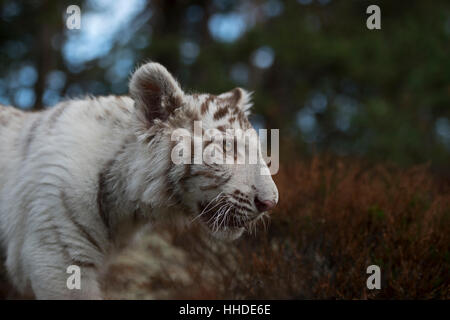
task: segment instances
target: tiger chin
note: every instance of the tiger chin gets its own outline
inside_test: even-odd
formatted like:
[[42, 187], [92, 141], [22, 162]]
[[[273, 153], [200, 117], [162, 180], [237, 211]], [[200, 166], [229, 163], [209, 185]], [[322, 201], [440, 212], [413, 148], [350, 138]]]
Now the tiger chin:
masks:
[[[190, 223], [200, 223], [212, 236], [232, 241], [257, 224], [278, 201], [278, 191], [270, 175], [260, 173], [269, 168], [263, 158], [258, 141], [248, 142], [257, 146], [257, 164], [228, 164], [208, 161], [178, 164], [171, 160], [177, 142], [173, 140], [173, 131], [181, 129], [192, 133], [196, 122], [201, 121], [204, 130], [226, 133], [228, 129], [254, 130], [247, 118], [252, 103], [248, 92], [239, 88], [218, 95], [185, 93], [168, 71], [159, 63], [147, 63], [138, 68], [132, 75], [129, 85], [129, 96], [112, 96], [63, 101], [54, 107], [41, 112], [23, 112], [11, 107], [0, 106], [0, 226], [0, 245], [6, 256], [6, 268], [13, 286], [22, 294], [32, 293], [37, 299], [104, 299], [99, 280], [105, 262], [125, 229], [135, 230], [143, 223], [154, 223], [177, 212]], [[67, 285], [67, 268], [72, 265], [81, 267], [82, 281], [80, 290], [70, 290]], [[214, 155], [228, 156], [226, 142], [202, 139], [201, 146], [208, 147]], [[244, 150], [252, 146], [244, 145]]]

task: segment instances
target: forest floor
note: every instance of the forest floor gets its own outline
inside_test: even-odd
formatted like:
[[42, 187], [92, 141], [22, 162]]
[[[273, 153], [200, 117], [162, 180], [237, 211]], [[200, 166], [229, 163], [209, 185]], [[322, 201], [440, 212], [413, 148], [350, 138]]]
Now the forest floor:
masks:
[[[148, 234], [115, 257], [109, 264], [103, 286], [108, 298], [119, 299], [315, 299], [450, 299], [450, 182], [431, 173], [427, 166], [417, 166], [405, 169], [385, 164], [369, 164], [354, 160], [317, 157], [309, 161], [301, 162], [283, 167], [274, 178], [280, 192], [280, 200], [266, 228], [261, 224], [256, 233], [245, 235], [237, 241], [226, 243], [214, 241], [193, 229], [176, 233], [170, 228], [162, 228]], [[366, 271], [369, 265], [378, 265], [381, 271], [381, 289], [369, 290], [365, 284], [369, 275]], [[0, 271], [0, 297], [5, 297], [9, 290]]]
[[[136, 248], [128, 250], [115, 261], [109, 274], [106, 289], [112, 298], [123, 298], [270, 299], [450, 299], [450, 182], [432, 174], [426, 165], [403, 169], [387, 164], [369, 164], [354, 160], [317, 157], [310, 161], [297, 163], [282, 168], [275, 178], [281, 198], [267, 228], [261, 225], [255, 234], [248, 234], [233, 243], [221, 243], [199, 236], [199, 232], [188, 231], [175, 235], [168, 230], [159, 230], [157, 235], [150, 233]], [[369, 290], [366, 285], [369, 265], [378, 265], [381, 271], [381, 290]]]

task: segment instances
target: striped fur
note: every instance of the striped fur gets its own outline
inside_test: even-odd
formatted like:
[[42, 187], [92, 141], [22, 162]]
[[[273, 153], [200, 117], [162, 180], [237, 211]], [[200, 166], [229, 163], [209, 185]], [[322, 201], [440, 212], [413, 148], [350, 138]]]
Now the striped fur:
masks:
[[[65, 101], [51, 109], [38, 113], [25, 113], [10, 107], [0, 106], [0, 243], [6, 254], [6, 265], [13, 284], [22, 294], [30, 290], [39, 299], [79, 298], [100, 299], [99, 273], [111, 249], [117, 244], [127, 225], [133, 230], [142, 223], [166, 217], [176, 212], [190, 221], [200, 221], [204, 228], [221, 238], [234, 239], [264, 214], [257, 212], [253, 200], [256, 196], [278, 202], [278, 192], [270, 176], [260, 176], [260, 169], [267, 165], [262, 161], [256, 165], [174, 164], [170, 158], [174, 143], [170, 136], [175, 129], [184, 128], [192, 133], [194, 121], [202, 121], [204, 130], [214, 128], [222, 131], [232, 128], [251, 129], [247, 117], [251, 103], [249, 94], [240, 88], [221, 95], [199, 94], [186, 94], [163, 66], [151, 62], [139, 68], [133, 75], [130, 82], [130, 97], [118, 97], [114, 96]], [[67, 267], [74, 264], [82, 268], [82, 290], [70, 290], [66, 288]]]

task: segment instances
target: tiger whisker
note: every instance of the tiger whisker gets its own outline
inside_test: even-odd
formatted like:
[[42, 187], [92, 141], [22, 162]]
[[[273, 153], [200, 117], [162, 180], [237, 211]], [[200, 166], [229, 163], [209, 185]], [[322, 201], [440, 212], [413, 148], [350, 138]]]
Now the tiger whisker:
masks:
[[223, 218], [221, 224], [220, 222], [219, 228], [226, 223], [227, 219], [228, 219], [229, 215], [230, 212], [233, 207], [234, 206], [230, 203], [229, 203], [227, 208], [223, 214]]
[[209, 210], [209, 206], [215, 202], [215, 201], [219, 200], [211, 209], [215, 208], [223, 199], [227, 198], [226, 196], [222, 196], [223, 192], [221, 192], [215, 197], [211, 200], [210, 201], [202, 211], [202, 212], [191, 220], [191, 223], [197, 219]]
[[213, 230], [217, 230], [218, 232], [219, 226], [219, 220], [226, 208], [228, 204], [226, 203], [220, 207], [217, 214], [213, 215], [208, 222], [214, 219], [213, 226]]

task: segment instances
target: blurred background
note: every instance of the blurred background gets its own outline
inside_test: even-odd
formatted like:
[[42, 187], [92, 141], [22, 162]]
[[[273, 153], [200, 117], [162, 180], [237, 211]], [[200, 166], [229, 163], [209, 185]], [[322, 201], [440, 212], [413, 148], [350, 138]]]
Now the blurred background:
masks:
[[[150, 59], [162, 63], [175, 75], [187, 91], [220, 93], [239, 86], [255, 92], [253, 122], [257, 127], [280, 128], [282, 163], [301, 155], [306, 156], [321, 153], [360, 157], [373, 161], [381, 160], [403, 165], [429, 162], [434, 171], [449, 174], [450, 133], [450, 3], [446, 1], [375, 1], [381, 7], [381, 30], [368, 30], [366, 26], [366, 9], [373, 1], [307, 0], [192, 1], [96, 0], [74, 1], [20, 1], [2, 0], [0, 7], [0, 103], [28, 110], [38, 110], [51, 107], [63, 99], [88, 95], [127, 94], [128, 78], [136, 66]], [[81, 30], [70, 30], [66, 27], [67, 7], [73, 3], [81, 7]]]

